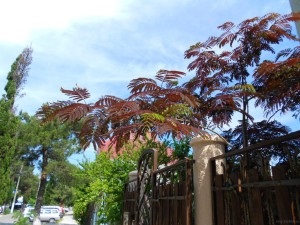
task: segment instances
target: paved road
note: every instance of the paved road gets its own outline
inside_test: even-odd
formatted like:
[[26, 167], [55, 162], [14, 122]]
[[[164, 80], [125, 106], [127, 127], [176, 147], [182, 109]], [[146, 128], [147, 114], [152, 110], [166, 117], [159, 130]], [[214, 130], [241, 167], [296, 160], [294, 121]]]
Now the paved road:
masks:
[[[71, 212], [67, 212], [64, 217], [57, 223], [55, 224], [68, 225], [78, 225], [78, 224], [73, 218], [73, 213]], [[0, 225], [13, 225], [15, 220], [16, 219], [12, 218], [12, 214], [8, 214], [6, 215], [0, 214]], [[53, 223], [43, 223], [43, 225], [53, 225]]]
[[59, 223], [59, 224], [64, 225], [78, 225], [78, 224], [73, 218], [73, 213], [74, 212], [71, 211], [67, 212]]
[[13, 224], [14, 220], [15, 219], [13, 219], [11, 214], [7, 214], [7, 215], [0, 214], [0, 224], [3, 225], [9, 225]]

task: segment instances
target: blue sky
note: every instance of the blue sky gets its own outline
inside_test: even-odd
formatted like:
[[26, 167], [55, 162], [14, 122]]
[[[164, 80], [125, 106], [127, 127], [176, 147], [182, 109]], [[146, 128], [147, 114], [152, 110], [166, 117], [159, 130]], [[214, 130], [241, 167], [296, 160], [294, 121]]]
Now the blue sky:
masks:
[[[159, 69], [180, 70], [185, 72], [189, 61], [184, 58], [184, 51], [197, 42], [204, 41], [210, 36], [221, 34], [217, 27], [227, 21], [238, 23], [246, 19], [272, 12], [284, 14], [292, 11], [288, 0], [216, 0], [212, 1], [202, 0], [89, 0], [82, 1], [76, 0], [25, 0], [0, 1], [0, 88], [4, 94], [3, 88], [6, 83], [6, 77], [12, 63], [25, 47], [31, 46], [33, 50], [33, 59], [28, 78], [23, 90], [25, 96], [17, 101], [17, 108], [33, 115], [43, 103], [66, 99], [64, 95], [59, 91], [60, 87], [71, 89], [76, 85], [87, 88], [91, 93], [93, 101], [104, 95], [128, 96], [127, 87], [130, 80], [139, 77], [153, 77]], [[292, 119], [290, 114], [280, 118], [284, 124], [288, 125], [294, 130], [299, 129], [299, 121]], [[257, 114], [257, 121], [262, 117], [261, 112]]]

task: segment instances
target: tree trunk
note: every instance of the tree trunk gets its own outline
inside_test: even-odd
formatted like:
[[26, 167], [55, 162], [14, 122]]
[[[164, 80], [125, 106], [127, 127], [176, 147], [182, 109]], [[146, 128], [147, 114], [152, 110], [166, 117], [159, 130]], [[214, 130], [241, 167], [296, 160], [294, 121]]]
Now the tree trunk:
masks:
[[35, 206], [35, 210], [39, 215], [41, 207], [42, 206], [45, 192], [46, 188], [47, 180], [47, 175], [46, 168], [48, 164], [48, 162], [47, 149], [43, 149], [42, 163], [41, 170], [42, 170], [41, 173], [40, 184], [38, 190], [36, 202]]
[[[242, 126], [243, 144], [243, 148], [247, 147], [248, 145], [248, 117], [243, 112], [242, 117]], [[242, 103], [243, 111], [248, 113], [248, 107], [249, 101], [247, 95], [244, 94], [243, 98], [242, 96]], [[245, 77], [242, 77], [242, 85], [248, 84]]]
[[89, 203], [87, 207], [87, 211], [85, 217], [82, 219], [84, 220], [81, 225], [92, 225], [94, 213], [94, 203]]

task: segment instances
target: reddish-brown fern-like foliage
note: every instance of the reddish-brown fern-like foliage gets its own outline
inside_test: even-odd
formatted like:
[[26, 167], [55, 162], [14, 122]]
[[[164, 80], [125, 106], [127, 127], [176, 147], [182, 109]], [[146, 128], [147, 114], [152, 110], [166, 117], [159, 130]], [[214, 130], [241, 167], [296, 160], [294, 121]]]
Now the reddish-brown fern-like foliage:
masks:
[[[195, 71], [195, 76], [182, 86], [196, 93], [199, 98], [203, 98], [203, 101], [208, 102], [208, 107], [202, 107], [199, 111], [212, 119], [214, 123], [221, 125], [227, 123], [231, 120], [234, 111], [242, 112], [244, 118], [251, 119], [251, 116], [247, 114], [247, 107], [249, 100], [258, 97], [255, 89], [248, 83], [247, 78], [251, 75], [248, 69], [259, 66], [262, 52], [267, 52], [276, 53], [272, 45], [281, 43], [284, 38], [292, 40], [299, 40], [292, 33], [292, 27], [290, 23], [300, 19], [300, 13], [296, 13], [284, 15], [274, 13], [270, 13], [262, 17], [256, 17], [243, 21], [237, 25], [232, 22], [227, 22], [217, 28], [224, 31], [219, 37], [209, 37], [207, 41], [193, 45], [185, 53], [185, 58], [193, 58], [193, 60], [188, 66], [188, 71]], [[226, 48], [226, 51], [217, 51], [216, 48]]]
[[256, 105], [262, 105], [264, 108], [267, 115], [273, 114], [273, 115], [280, 111], [280, 112], [284, 113], [288, 111], [294, 112], [293, 116], [299, 117], [300, 113], [300, 46], [298, 46], [293, 49], [287, 49], [280, 51], [274, 61], [266, 61], [261, 64], [256, 70], [254, 75], [255, 79], [254, 84], [259, 90], [259, 94], [256, 101]]
[[202, 129], [202, 118], [198, 116], [192, 117], [193, 108], [199, 105], [198, 99], [185, 88], [177, 86], [178, 78], [182, 77], [185, 73], [178, 71], [172, 71], [162, 70], [157, 73], [156, 78], [161, 84], [157, 84], [156, 80], [148, 78], [140, 78], [132, 80], [128, 86], [131, 94], [127, 99], [123, 99], [113, 96], [104, 96], [94, 103], [84, 103], [90, 95], [86, 89], [77, 87], [72, 90], [61, 89], [61, 91], [70, 97], [74, 101], [60, 101], [46, 104], [36, 113], [46, 121], [57, 118], [64, 122], [68, 121], [73, 122], [80, 121], [82, 125], [81, 131], [79, 135], [80, 142], [85, 150], [91, 143], [95, 149], [104, 144], [105, 140], [110, 139], [110, 144], [115, 146], [119, 150], [132, 136], [135, 139], [149, 134], [154, 138], [166, 135], [181, 136], [185, 135], [206, 134]]
[[78, 87], [73, 88], [73, 90], [68, 90], [61, 88], [61, 92], [68, 96], [75, 101], [80, 102], [80, 101], [84, 101], [89, 98], [90, 98], [90, 94], [86, 88], [81, 88], [77, 86]]
[[[132, 80], [128, 86], [131, 94], [127, 99], [115, 106], [112, 110], [114, 114], [110, 113], [112, 120], [119, 123], [122, 121], [123, 125], [111, 131], [120, 135], [125, 131], [128, 132], [124, 138], [128, 137], [130, 132], [134, 133], [136, 138], [150, 133], [153, 138], [160, 137], [164, 135], [170, 135], [177, 136], [198, 134], [201, 133], [202, 124], [198, 123], [192, 122], [192, 116], [189, 120], [189, 123], [183, 124], [183, 120], [178, 119], [178, 114], [174, 115], [164, 115], [164, 112], [170, 107], [176, 107], [177, 104], [184, 104], [191, 109], [198, 105], [197, 98], [190, 93], [187, 89], [177, 86], [178, 80], [181, 76], [185, 75], [183, 72], [177, 71], [160, 70], [155, 77], [160, 83], [158, 84], [156, 80], [148, 78], [139, 78]], [[125, 126], [126, 122], [128, 125], [128, 130]], [[116, 138], [115, 141], [119, 141]]]
[[36, 115], [45, 123], [52, 120], [57, 119], [63, 122], [79, 122], [82, 126], [80, 131], [78, 135], [80, 143], [85, 150], [91, 143], [96, 150], [100, 145], [104, 143], [107, 137], [106, 134], [109, 128], [109, 122], [107, 119], [107, 108], [109, 108], [112, 102], [117, 101], [119, 98], [108, 96], [104, 97], [103, 99], [99, 99], [96, 103], [92, 103], [80, 102], [86, 100], [90, 97], [90, 93], [84, 88], [76, 87], [71, 90], [60, 89], [62, 92], [69, 96], [74, 100], [63, 101], [59, 101], [45, 104], [37, 111]]

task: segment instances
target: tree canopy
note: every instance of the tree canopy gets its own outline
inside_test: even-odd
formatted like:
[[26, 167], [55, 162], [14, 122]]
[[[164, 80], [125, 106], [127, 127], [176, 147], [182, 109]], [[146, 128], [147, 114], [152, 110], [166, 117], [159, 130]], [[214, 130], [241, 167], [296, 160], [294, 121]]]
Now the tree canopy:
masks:
[[[253, 117], [249, 113], [249, 101], [256, 98], [256, 106], [262, 106], [266, 113], [280, 107], [283, 111], [294, 110], [291, 105], [294, 100], [298, 98], [286, 90], [289, 86], [287, 81], [291, 77], [295, 78], [290, 81], [295, 89], [296, 93], [299, 92], [299, 79], [297, 67], [299, 66], [299, 52], [286, 49], [279, 52], [274, 62], [270, 60], [268, 62], [262, 61], [263, 53], [270, 53], [275, 54], [279, 44], [285, 39], [294, 41], [298, 41], [297, 37], [292, 34], [292, 26], [290, 22], [300, 20], [300, 13], [294, 14], [282, 15], [274, 13], [269, 13], [262, 17], [255, 17], [243, 21], [237, 25], [231, 22], [227, 22], [218, 27], [224, 32], [218, 37], [209, 37], [207, 41], [195, 44], [189, 48], [185, 53], [185, 57], [194, 59], [188, 66], [189, 71], [195, 71], [195, 76], [189, 81], [184, 84], [184, 86], [198, 95], [201, 102], [206, 103], [200, 105], [199, 110], [202, 115], [206, 115], [211, 118], [214, 124], [222, 126], [231, 122], [234, 112], [238, 112], [242, 114], [242, 120], [243, 146], [248, 146], [247, 133], [247, 125], [250, 121], [253, 122]], [[281, 62], [277, 62], [278, 59], [290, 56]], [[278, 84], [281, 80], [285, 80], [281, 85], [277, 88]], [[278, 73], [276, 78], [273, 73]], [[294, 65], [291, 69], [287, 67]], [[274, 91], [277, 95], [273, 95]]]
[[[39, 211], [44, 200], [44, 196], [47, 186], [47, 181], [50, 180], [52, 184], [56, 181], [53, 180], [53, 174], [59, 175], [60, 174], [54, 171], [59, 168], [62, 171], [70, 167], [67, 162], [67, 158], [74, 153], [80, 151], [80, 149], [76, 136], [72, 127], [67, 123], [62, 124], [57, 121], [51, 121], [51, 123], [41, 125], [41, 122], [36, 117], [25, 114], [22, 114], [23, 127], [19, 130], [20, 136], [23, 140], [22, 144], [20, 147], [22, 151], [22, 159], [26, 164], [34, 166], [39, 169], [41, 174], [35, 207], [37, 212]], [[60, 196], [59, 201], [62, 205], [66, 197]]]
[[77, 178], [80, 182], [76, 188], [75, 195], [74, 214], [76, 219], [80, 221], [80, 224], [90, 224], [90, 220], [93, 215], [93, 210], [97, 207], [100, 220], [101, 223], [113, 223], [120, 222], [124, 183], [128, 180], [128, 173], [131, 171], [136, 169], [136, 163], [139, 155], [139, 151], [125, 151], [120, 155], [111, 160], [111, 155], [107, 152], [103, 152], [96, 156], [96, 162], [81, 164], [82, 170], [76, 174]]
[[5, 87], [6, 94], [4, 94], [0, 100], [0, 166], [0, 204], [8, 201], [12, 194], [12, 166], [16, 157], [18, 140], [18, 130], [21, 125], [19, 118], [15, 115], [14, 110], [14, 104], [17, 97], [19, 96], [22, 85], [25, 83], [28, 72], [32, 59], [32, 48], [25, 48], [12, 65], [10, 71], [7, 76], [7, 83]]
[[[170, 135], [181, 139], [184, 135], [193, 136], [198, 134], [206, 136], [211, 124], [221, 127], [232, 122], [234, 111], [242, 114], [243, 147], [248, 145], [247, 134], [247, 127], [250, 122], [254, 122], [253, 118], [249, 113], [249, 104], [250, 100], [256, 100], [256, 107], [262, 107], [267, 115], [277, 110], [295, 112], [295, 116], [299, 115], [299, 95], [293, 95], [290, 85], [294, 88], [295, 93], [299, 93], [299, 78], [298, 74], [299, 60], [299, 52], [297, 46], [294, 50], [288, 49], [280, 51], [274, 60], [263, 61], [263, 53], [276, 53], [277, 46], [284, 40], [299, 41], [292, 33], [292, 27], [291, 23], [300, 19], [300, 13], [282, 15], [275, 13], [269, 13], [264, 16], [247, 19], [236, 25], [232, 22], [227, 22], [217, 28], [224, 32], [218, 37], [209, 37], [207, 41], [194, 44], [185, 53], [185, 58], [194, 59], [187, 68], [190, 72], [195, 70], [195, 75], [182, 85], [178, 85], [181, 77], [185, 76], [184, 72], [172, 70], [161, 70], [155, 75], [156, 80], [149, 78], [141, 78], [133, 79], [129, 84], [130, 96], [124, 100], [115, 96], [104, 96], [94, 103], [88, 104], [83, 102], [90, 97], [90, 93], [84, 88], [76, 87], [71, 90], [60, 89], [72, 100], [48, 103], [41, 107], [37, 113], [48, 121], [54, 118], [58, 118], [63, 121], [81, 121], [83, 125], [79, 136], [82, 146], [86, 148], [93, 143], [95, 150], [108, 139], [119, 148], [130, 139], [132, 132], [137, 138], [148, 132], [155, 138]], [[276, 90], [277, 80], [284, 80], [283, 84]]]
[[61, 89], [61, 91], [70, 97], [73, 101], [62, 101], [45, 104], [36, 114], [47, 121], [57, 118], [63, 121], [79, 121], [83, 124], [79, 136], [82, 146], [86, 148], [93, 143], [95, 150], [103, 144], [109, 138], [112, 144], [116, 144], [116, 148], [120, 149], [122, 145], [128, 141], [132, 136], [136, 139], [141, 136], [151, 134], [152, 138], [161, 137], [165, 135], [171, 135], [175, 137], [181, 137], [188, 135], [204, 134], [203, 130], [198, 128], [202, 126], [202, 122], [198, 116], [193, 114], [192, 109], [198, 105], [197, 98], [187, 90], [177, 85], [178, 79], [185, 74], [177, 71], [168, 71], [164, 70], [158, 72], [155, 77], [158, 81], [148, 78], [140, 78], [132, 80], [128, 86], [131, 94], [127, 99], [123, 99], [113, 96], [104, 96], [94, 103], [90, 104], [85, 103], [85, 100], [90, 97], [90, 93], [84, 88], [77, 87], [72, 90]]

